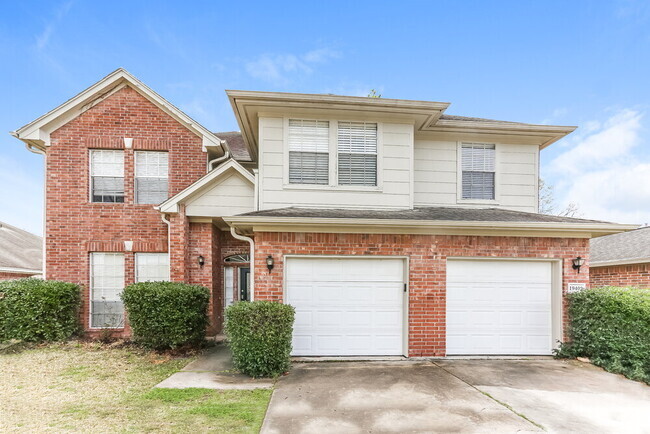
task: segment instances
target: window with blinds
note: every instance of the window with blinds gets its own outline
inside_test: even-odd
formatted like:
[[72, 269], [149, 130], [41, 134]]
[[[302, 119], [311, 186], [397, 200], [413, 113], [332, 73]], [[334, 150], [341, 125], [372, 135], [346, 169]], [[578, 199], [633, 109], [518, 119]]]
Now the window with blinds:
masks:
[[91, 327], [96, 328], [120, 328], [124, 326], [124, 308], [120, 295], [125, 285], [125, 280], [124, 253], [110, 253], [94, 252], [90, 254], [91, 270], [90, 295], [91, 299]]
[[139, 151], [135, 153], [135, 189], [136, 203], [141, 204], [158, 204], [168, 199], [168, 152]]
[[462, 199], [470, 199], [491, 200], [495, 199], [495, 146], [487, 144], [468, 143], [464, 143], [461, 150], [462, 184]]
[[329, 181], [329, 121], [308, 120], [290, 119], [288, 131], [289, 161], [289, 184], [316, 184], [327, 185]]
[[91, 197], [91, 202], [98, 202], [113, 203], [117, 202], [124, 203], [124, 152], [119, 150], [90, 150]]
[[135, 256], [136, 273], [135, 274], [136, 282], [157, 281], [170, 281], [170, 276], [169, 257], [168, 253], [136, 253]]
[[377, 124], [364, 122], [338, 122], [338, 185], [377, 186]]

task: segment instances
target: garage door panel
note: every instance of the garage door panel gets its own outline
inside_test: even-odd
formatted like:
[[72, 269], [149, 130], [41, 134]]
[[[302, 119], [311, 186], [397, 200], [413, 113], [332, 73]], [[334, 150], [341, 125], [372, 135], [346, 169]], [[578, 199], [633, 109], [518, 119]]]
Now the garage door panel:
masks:
[[550, 262], [494, 260], [449, 260], [447, 264], [447, 355], [494, 354], [551, 354], [552, 342], [551, 334], [552, 326], [551, 304], [552, 294], [552, 267]]
[[402, 355], [403, 301], [403, 261], [399, 259], [311, 258], [288, 258], [286, 273], [286, 301], [295, 307], [297, 317], [294, 329], [293, 355]]

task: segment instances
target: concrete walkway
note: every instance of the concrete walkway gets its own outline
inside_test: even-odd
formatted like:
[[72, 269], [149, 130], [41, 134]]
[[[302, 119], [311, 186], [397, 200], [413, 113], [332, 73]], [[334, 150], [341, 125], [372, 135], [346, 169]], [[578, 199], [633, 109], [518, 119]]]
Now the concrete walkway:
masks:
[[213, 347], [206, 350], [199, 358], [154, 387], [181, 389], [189, 388], [228, 389], [248, 390], [257, 389], [269, 389], [273, 387], [275, 381], [267, 379], [253, 379], [245, 375], [233, 372], [232, 355], [229, 349], [225, 343], [218, 343]]
[[639, 433], [650, 432], [650, 387], [606, 372], [585, 362], [550, 360], [468, 360], [324, 363], [296, 363], [288, 375], [278, 380], [262, 429], [262, 433], [314, 433], [447, 432], [495, 432], [504, 433], [549, 431], [554, 432], [596, 432]]

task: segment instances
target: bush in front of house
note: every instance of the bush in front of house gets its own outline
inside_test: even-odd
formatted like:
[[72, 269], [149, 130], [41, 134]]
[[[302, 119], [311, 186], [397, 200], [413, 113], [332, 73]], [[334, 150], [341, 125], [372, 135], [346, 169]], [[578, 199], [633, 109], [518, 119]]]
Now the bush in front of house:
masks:
[[203, 343], [208, 323], [208, 308], [210, 296], [209, 290], [202, 286], [173, 282], [164, 282], [143, 282], [132, 284], [124, 288], [121, 297], [124, 303], [132, 333], [133, 340], [146, 348], [160, 350], [175, 349], [181, 347], [197, 347]]
[[225, 330], [233, 356], [234, 367], [243, 373], [253, 377], [273, 377], [288, 371], [290, 367], [290, 359], [292, 335], [295, 312], [294, 308], [289, 305], [266, 301], [256, 301], [252, 302], [238, 302], [227, 308], [225, 314]]
[[79, 312], [81, 301], [81, 288], [76, 284], [60, 281], [26, 278], [16, 280], [0, 281], [0, 342], [13, 339], [31, 342], [62, 341], [69, 338], [79, 331]]
[[603, 287], [569, 294], [569, 342], [562, 345], [558, 356], [575, 357], [589, 357], [593, 363], [602, 367], [611, 372], [623, 374], [629, 378], [650, 383], [650, 289]]

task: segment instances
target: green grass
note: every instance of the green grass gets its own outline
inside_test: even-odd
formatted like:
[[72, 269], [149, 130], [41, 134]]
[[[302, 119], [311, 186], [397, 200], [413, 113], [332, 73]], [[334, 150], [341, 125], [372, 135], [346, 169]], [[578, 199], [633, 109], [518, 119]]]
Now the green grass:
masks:
[[271, 396], [271, 390], [236, 391], [222, 391], [203, 389], [151, 389], [158, 383], [190, 362], [193, 358], [171, 358], [131, 348], [112, 348], [98, 344], [83, 344], [74, 342], [27, 349], [13, 354], [0, 354], [0, 369], [3, 379], [0, 383], [0, 400], [3, 404], [0, 431], [31, 432], [49, 430], [55, 431], [144, 432], [258, 432]]

